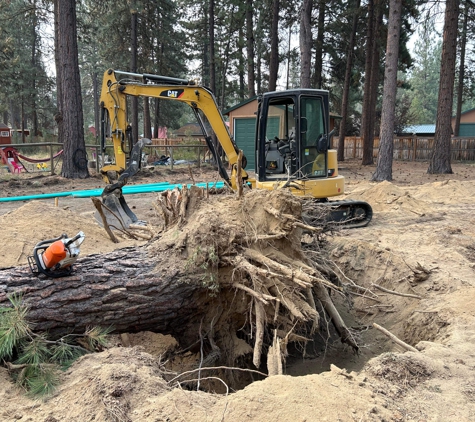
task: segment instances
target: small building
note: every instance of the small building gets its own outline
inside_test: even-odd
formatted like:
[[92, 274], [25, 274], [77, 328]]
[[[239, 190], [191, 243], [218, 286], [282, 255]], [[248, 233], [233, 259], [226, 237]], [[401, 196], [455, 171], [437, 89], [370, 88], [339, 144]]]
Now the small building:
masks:
[[243, 152], [247, 159], [247, 170], [255, 170], [255, 137], [256, 123], [257, 101], [257, 96], [255, 96], [223, 111], [223, 115], [229, 115], [229, 129], [239, 149], [243, 150]]
[[[475, 108], [473, 108], [461, 113], [460, 126], [459, 133], [459, 137], [475, 137]], [[455, 129], [455, 115], [452, 119], [452, 128]]]
[[2, 123], [0, 123], [0, 145], [7, 145], [11, 144], [11, 132], [10, 128], [6, 125]]
[[[255, 170], [255, 137], [256, 123], [257, 101], [257, 96], [255, 96], [223, 111], [223, 115], [229, 115], [229, 126], [230, 132], [233, 137], [238, 148], [242, 150], [247, 159], [247, 170]], [[337, 118], [342, 118], [334, 113], [330, 113], [330, 132], [335, 126]], [[280, 120], [277, 116], [273, 116], [275, 119], [275, 124], [278, 125]], [[281, 113], [284, 113], [283, 108]]]

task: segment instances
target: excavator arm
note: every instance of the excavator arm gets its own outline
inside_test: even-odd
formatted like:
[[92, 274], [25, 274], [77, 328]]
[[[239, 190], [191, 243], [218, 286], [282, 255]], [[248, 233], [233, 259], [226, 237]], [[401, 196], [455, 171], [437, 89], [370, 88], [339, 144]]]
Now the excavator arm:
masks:
[[[231, 136], [220, 112], [213, 93], [207, 88], [188, 80], [147, 74], [140, 74], [118, 71], [110, 69], [104, 73], [100, 102], [103, 112], [103, 128], [101, 138], [102, 147], [104, 151], [107, 134], [106, 125], [110, 127], [110, 135], [114, 148], [115, 164], [104, 166], [101, 170], [104, 180], [109, 183], [108, 171], [114, 171], [120, 174], [126, 171], [128, 155], [127, 146], [130, 142], [130, 126], [127, 121], [127, 97], [151, 97], [166, 100], [177, 101], [188, 104], [194, 112], [200, 125], [209, 148], [217, 164], [221, 177], [234, 188], [236, 188], [236, 180], [237, 164], [239, 151]], [[203, 116], [205, 117], [215, 134], [228, 159], [231, 169], [231, 178], [228, 174], [212, 140], [211, 135], [207, 133], [206, 126]], [[244, 169], [241, 169], [241, 178], [245, 180], [249, 177]], [[105, 126], [108, 117], [109, 121]]]

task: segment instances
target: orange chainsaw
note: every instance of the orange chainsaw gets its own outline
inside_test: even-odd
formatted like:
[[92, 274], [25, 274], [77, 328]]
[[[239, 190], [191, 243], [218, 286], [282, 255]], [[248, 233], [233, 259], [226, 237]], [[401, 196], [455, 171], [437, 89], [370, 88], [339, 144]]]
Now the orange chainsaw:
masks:
[[80, 252], [80, 246], [86, 237], [81, 230], [77, 235], [71, 238], [64, 234], [57, 238], [39, 242], [34, 248], [32, 256], [28, 256], [28, 263], [33, 274], [38, 275], [41, 273], [48, 277], [55, 278], [67, 276], [71, 274], [73, 270], [73, 265], [77, 258]]

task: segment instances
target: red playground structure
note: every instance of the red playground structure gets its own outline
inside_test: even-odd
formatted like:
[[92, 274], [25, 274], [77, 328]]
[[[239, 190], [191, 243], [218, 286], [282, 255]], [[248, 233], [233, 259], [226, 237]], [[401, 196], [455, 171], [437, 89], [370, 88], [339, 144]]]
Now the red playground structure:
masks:
[[[50, 158], [40, 159], [36, 159], [25, 156], [21, 154], [13, 147], [9, 146], [5, 147], [0, 147], [0, 156], [2, 164], [6, 165], [11, 173], [21, 173], [21, 171], [28, 171], [21, 161], [22, 160], [32, 163], [36, 164], [41, 163], [45, 163], [51, 160]], [[60, 156], [64, 152], [61, 150], [52, 157], [54, 159]]]
[[0, 155], [2, 164], [6, 165], [9, 170], [12, 174], [17, 173], [21, 173], [21, 171], [25, 169], [21, 162], [18, 159], [17, 151], [12, 147], [4, 147], [0, 149]]

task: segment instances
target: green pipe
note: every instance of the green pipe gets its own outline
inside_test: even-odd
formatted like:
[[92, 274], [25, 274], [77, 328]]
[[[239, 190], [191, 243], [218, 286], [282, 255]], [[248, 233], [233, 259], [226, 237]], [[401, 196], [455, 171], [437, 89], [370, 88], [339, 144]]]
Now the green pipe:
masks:
[[[6, 197], [0, 198], [0, 203], [3, 202], [24, 201], [36, 199], [46, 199], [60, 197], [66, 197], [71, 196], [75, 198], [84, 198], [101, 195], [104, 189], [93, 189], [91, 190], [84, 190], [65, 192], [60, 192], [41, 194], [18, 196]], [[162, 182], [160, 183], [145, 184], [125, 186], [122, 189], [123, 194], [132, 194], [156, 192], [161, 192], [167, 190], [171, 190], [177, 187], [180, 188], [185, 184], [170, 184], [167, 182]], [[224, 186], [224, 182], [220, 181], [221, 182], [203, 183], [199, 183], [195, 185], [204, 188], [208, 185], [208, 187], [222, 188]], [[188, 188], [193, 185], [187, 184]]]

